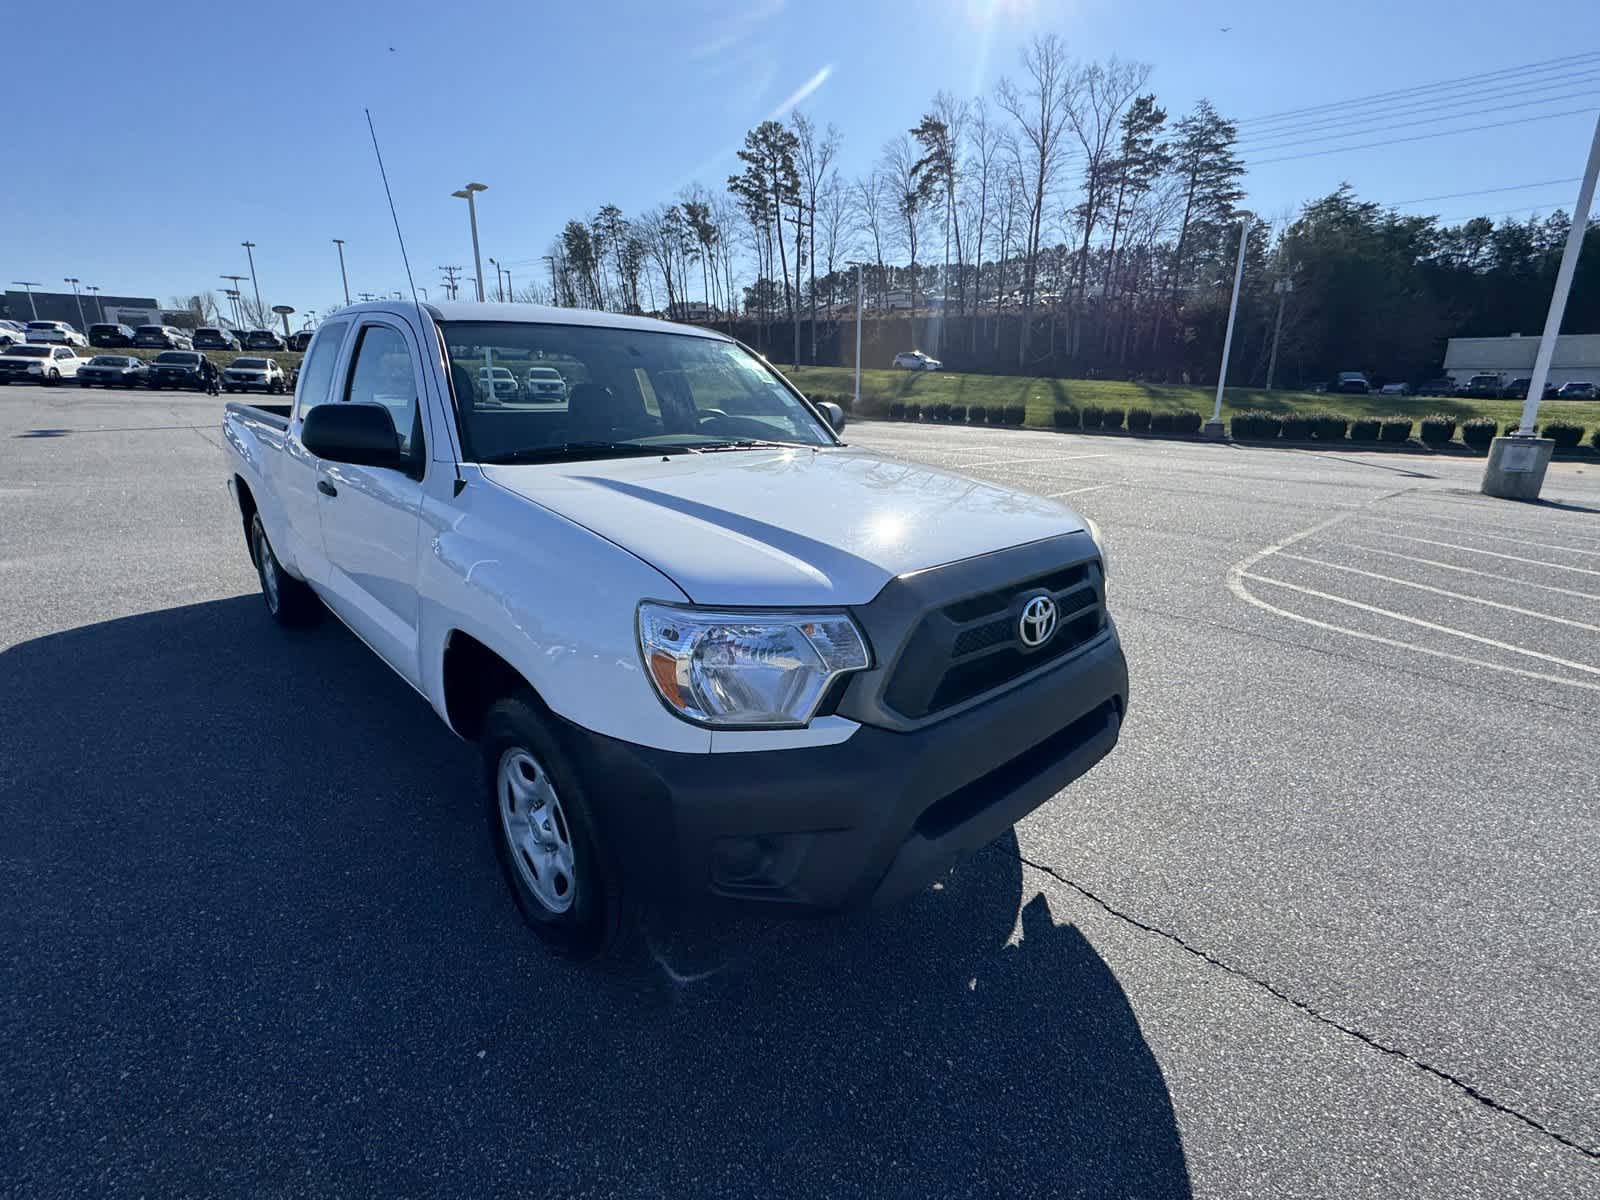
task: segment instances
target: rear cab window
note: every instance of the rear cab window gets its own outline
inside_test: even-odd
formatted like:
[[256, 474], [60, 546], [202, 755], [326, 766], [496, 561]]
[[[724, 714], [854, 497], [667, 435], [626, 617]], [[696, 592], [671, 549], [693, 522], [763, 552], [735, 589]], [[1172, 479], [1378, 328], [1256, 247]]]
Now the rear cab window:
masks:
[[313, 340], [302, 366], [296, 391], [298, 413], [303, 418], [307, 409], [332, 400], [332, 385], [336, 366], [349, 325], [349, 321], [331, 321], [321, 326]]

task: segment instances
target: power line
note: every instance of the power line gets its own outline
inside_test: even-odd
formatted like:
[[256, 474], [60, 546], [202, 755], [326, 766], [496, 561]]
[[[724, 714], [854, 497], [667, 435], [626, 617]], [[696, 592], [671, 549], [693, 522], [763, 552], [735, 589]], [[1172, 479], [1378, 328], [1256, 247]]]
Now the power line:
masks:
[[1391, 203], [1385, 207], [1393, 208], [1437, 201], [1471, 197], [1517, 190], [1529, 190], [1540, 187], [1562, 185], [1581, 181], [1579, 176], [1532, 183], [1489, 188], [1472, 191], [1430, 196]]
[[1252, 167], [1344, 152], [1370, 149], [1452, 135], [1506, 127], [1539, 121], [1595, 112], [1598, 106], [1590, 106], [1585, 108], [1537, 115], [1449, 130], [1444, 130], [1359, 145], [1336, 147], [1254, 161], [1247, 164]]
[[1475, 75], [1470, 78], [1441, 81], [1409, 88], [1400, 89], [1243, 119], [1235, 123], [1240, 126], [1255, 126], [1337, 109], [1367, 106], [1396, 98], [1443, 90], [1458, 89], [1469, 90], [1478, 88], [1486, 81], [1508, 76], [1518, 76], [1557, 65], [1600, 60], [1600, 50], [1573, 55], [1554, 58]]
[[[1390, 123], [1390, 118], [1439, 109], [1447, 110], [1441, 115], [1393, 125], [1409, 124], [1416, 125], [1520, 107], [1534, 106], [1593, 94], [1600, 83], [1600, 73], [1529, 88], [1521, 86], [1506, 90], [1499, 102], [1477, 110], [1462, 110], [1459, 99], [1381, 112], [1374, 112], [1313, 122], [1303, 126], [1290, 126], [1241, 137], [1240, 144], [1258, 144], [1281, 139], [1292, 139], [1308, 132], [1331, 130], [1317, 137], [1341, 136], [1341, 127], [1346, 127], [1342, 132], [1368, 132], [1347, 127], [1370, 121], [1380, 121], [1379, 128]], [[1568, 88], [1578, 83], [1590, 85], [1566, 94], [1518, 100], [1504, 100], [1503, 96], [1525, 96]], [[1483, 93], [1466, 100], [1470, 104], [1497, 98], [1494, 93]]]

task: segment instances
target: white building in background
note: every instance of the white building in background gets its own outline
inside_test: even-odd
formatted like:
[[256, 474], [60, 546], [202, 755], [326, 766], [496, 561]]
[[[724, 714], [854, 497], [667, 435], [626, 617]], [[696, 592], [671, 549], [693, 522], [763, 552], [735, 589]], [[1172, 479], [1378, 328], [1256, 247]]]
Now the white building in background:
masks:
[[[1443, 370], [1459, 386], [1478, 374], [1499, 374], [1509, 380], [1531, 376], [1540, 341], [1540, 337], [1515, 334], [1504, 338], [1449, 338]], [[1574, 381], [1600, 382], [1600, 334], [1570, 334], [1558, 336], [1547, 381], [1555, 386]]]

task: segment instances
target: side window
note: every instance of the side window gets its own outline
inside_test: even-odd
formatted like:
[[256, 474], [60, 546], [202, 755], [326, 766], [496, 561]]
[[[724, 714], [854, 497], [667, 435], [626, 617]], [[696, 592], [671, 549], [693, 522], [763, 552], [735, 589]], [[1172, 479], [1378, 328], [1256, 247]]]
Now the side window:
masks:
[[297, 389], [301, 416], [308, 409], [331, 399], [333, 374], [348, 322], [329, 322], [319, 329], [303, 365]]
[[369, 325], [360, 330], [344, 398], [350, 402], [379, 404], [390, 410], [403, 452], [413, 463], [421, 461], [421, 436], [416, 375], [409, 345], [399, 330], [383, 325]]

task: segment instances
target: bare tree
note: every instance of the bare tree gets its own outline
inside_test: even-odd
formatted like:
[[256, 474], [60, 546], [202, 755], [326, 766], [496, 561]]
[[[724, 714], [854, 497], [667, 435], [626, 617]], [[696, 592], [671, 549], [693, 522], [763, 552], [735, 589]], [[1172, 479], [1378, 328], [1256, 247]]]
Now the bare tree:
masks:
[[816, 275], [817, 245], [816, 230], [819, 195], [838, 150], [841, 139], [840, 131], [831, 122], [819, 139], [811, 121], [797, 110], [790, 119], [797, 141], [795, 157], [809, 225], [810, 303], [811, 331], [810, 339], [811, 359], [815, 363], [817, 351], [817, 316]]
[[886, 275], [884, 258], [885, 224], [888, 217], [884, 194], [884, 178], [878, 170], [872, 170], [854, 184], [852, 190], [856, 228], [865, 241], [870, 241], [876, 266], [879, 289], [879, 306], [883, 306]]
[[1063, 163], [1070, 97], [1068, 90], [1071, 75], [1060, 38], [1053, 33], [1036, 35], [1020, 56], [1025, 81], [1021, 90], [1007, 78], [1001, 79], [996, 92], [997, 104], [1015, 120], [1021, 139], [1019, 158], [1026, 179], [1027, 227], [1023, 265], [1023, 319], [1019, 347], [1019, 364], [1025, 363], [1029, 347], [1043, 219], [1047, 199]]
[[[990, 197], [993, 178], [997, 177], [1002, 139], [1000, 128], [991, 118], [986, 104], [980, 96], [970, 105], [969, 140], [972, 150], [971, 177], [977, 190], [976, 233], [974, 285], [974, 312], [980, 310], [982, 299], [983, 246], [990, 215]], [[977, 324], [975, 319], [971, 326], [971, 348], [976, 348]]]
[[923, 219], [923, 211], [929, 185], [925, 176], [919, 175], [917, 168], [919, 160], [916, 148], [906, 133], [886, 143], [883, 151], [882, 170], [898, 220], [896, 230], [902, 248], [908, 253], [911, 287], [910, 327], [912, 348], [917, 344], [915, 320], [917, 308], [918, 286], [917, 250]]
[[1116, 187], [1118, 148], [1122, 119], [1128, 107], [1148, 79], [1150, 69], [1147, 64], [1120, 61], [1113, 57], [1105, 65], [1094, 64], [1072, 73], [1076, 77], [1067, 89], [1071, 102], [1067, 110], [1068, 122], [1082, 150], [1082, 200], [1075, 212], [1082, 229], [1075, 282], [1080, 304], [1086, 291], [1089, 250], [1092, 235]]
[[821, 225], [822, 249], [821, 253], [825, 264], [825, 278], [830, 281], [829, 303], [833, 303], [835, 299], [831, 286], [839, 256], [851, 253], [850, 247], [849, 198], [836, 170], [828, 178], [819, 195], [816, 216]]

